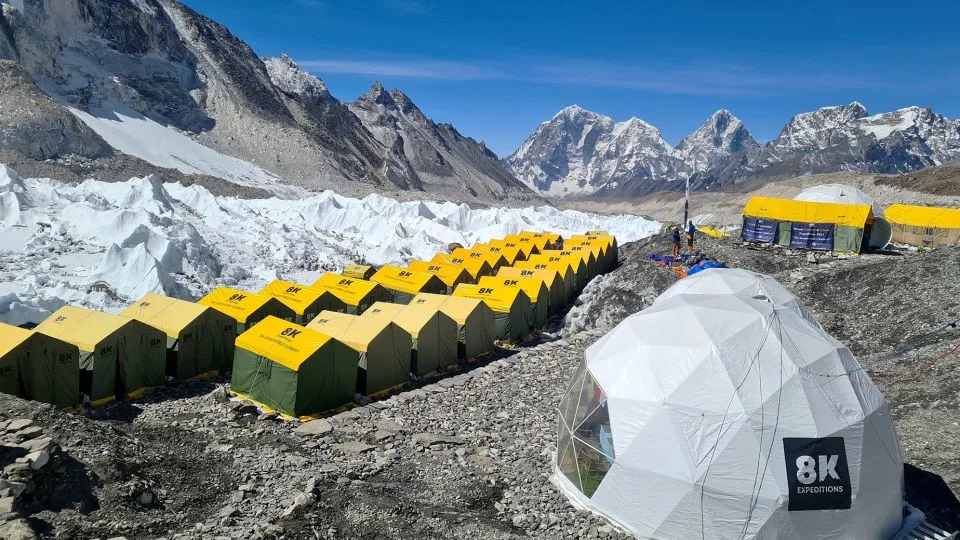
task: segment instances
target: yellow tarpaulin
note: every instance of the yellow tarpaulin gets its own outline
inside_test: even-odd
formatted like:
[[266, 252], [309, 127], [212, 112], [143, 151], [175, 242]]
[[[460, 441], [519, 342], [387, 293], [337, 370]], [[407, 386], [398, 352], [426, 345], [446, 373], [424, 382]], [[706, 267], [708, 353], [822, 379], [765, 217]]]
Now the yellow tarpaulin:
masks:
[[504, 277], [499, 276], [486, 276], [481, 278], [477, 285], [482, 288], [516, 288], [522, 290], [527, 296], [532, 304], [535, 304], [542, 299], [546, 300], [549, 291], [546, 285], [542, 279], [536, 278]]
[[507, 264], [505, 257], [499, 252], [480, 251], [468, 250], [464, 248], [456, 248], [451, 254], [453, 257], [465, 260], [473, 259], [476, 260], [478, 259], [486, 262], [493, 272], [501, 266]]
[[485, 287], [477, 285], [460, 284], [454, 292], [453, 296], [478, 299], [484, 301], [494, 312], [510, 313], [513, 306], [518, 296], [525, 293], [519, 288], [498, 286], [494, 287]]
[[541, 232], [521, 231], [518, 236], [530, 238], [535, 242], [539, 250], [556, 248], [557, 242], [561, 239], [561, 235], [553, 233]]
[[119, 330], [131, 320], [125, 317], [86, 309], [74, 306], [64, 306], [51, 315], [34, 329], [36, 331], [72, 344], [84, 351], [91, 352], [96, 350], [97, 344]]
[[476, 281], [481, 275], [491, 275], [493, 270], [487, 262], [481, 257], [474, 257], [464, 258], [455, 256], [448, 254], [437, 254], [430, 262], [434, 262], [463, 267], [470, 275], [472, 281]]
[[413, 260], [407, 265], [411, 270], [433, 274], [443, 281], [450, 290], [454, 288], [460, 283], [469, 282], [473, 280], [472, 276], [468, 270], [462, 266], [458, 265], [447, 264], [439, 262], [428, 262], [420, 260]]
[[381, 285], [373, 282], [355, 278], [350, 278], [339, 274], [327, 273], [321, 276], [312, 286], [315, 288], [326, 290], [333, 294], [346, 304], [357, 306], [372, 292]]
[[371, 281], [378, 283], [388, 289], [414, 295], [426, 290], [432, 292], [443, 292], [446, 286], [438, 277], [430, 273], [405, 269], [390, 265], [385, 265], [371, 277]]
[[960, 228], [960, 209], [893, 204], [885, 210], [884, 217], [891, 223], [901, 225], [930, 228], [940, 228], [949, 229]]
[[221, 287], [215, 289], [197, 302], [202, 305], [211, 307], [233, 318], [240, 324], [245, 324], [250, 316], [257, 312], [266, 304], [272, 301], [277, 303], [277, 300], [267, 296], [229, 288]]
[[873, 222], [872, 208], [868, 205], [823, 203], [755, 196], [750, 199], [743, 211], [744, 217], [751, 217], [802, 223], [827, 223], [850, 226], [862, 229], [865, 225]]
[[[556, 269], [546, 268], [526, 268], [519, 266], [501, 268], [496, 277], [533, 279], [541, 281], [550, 291], [555, 287], [563, 287], [563, 281], [561, 275]], [[526, 263], [528, 261], [520, 261], [518, 264]]]
[[333, 294], [325, 290], [311, 287], [293, 282], [281, 280], [274, 280], [261, 290], [260, 294], [275, 298], [290, 308], [298, 315], [303, 316], [308, 308], [325, 295]]
[[262, 320], [236, 338], [235, 346], [247, 350], [269, 359], [294, 371], [299, 371], [299, 367], [329, 341], [330, 337], [318, 331], [272, 316], [268, 316]]
[[545, 250], [540, 253], [532, 255], [528, 261], [535, 264], [556, 265], [561, 272], [568, 270], [575, 274], [584, 265], [582, 257], [569, 257], [560, 255], [560, 251], [552, 250]]
[[461, 325], [466, 324], [467, 319], [476, 309], [478, 304], [483, 302], [478, 299], [454, 296], [450, 296], [427, 293], [421, 293], [414, 298], [409, 305], [412, 306], [418, 306], [425, 310], [429, 310], [440, 311]]
[[348, 264], [343, 270], [342, 275], [349, 277], [368, 280], [376, 270], [370, 265]]
[[719, 230], [714, 227], [710, 226], [701, 226], [696, 228], [700, 232], [714, 238], [721, 238], [731, 236], [727, 233]]
[[510, 266], [518, 260], [523, 260], [526, 258], [519, 246], [513, 243], [509, 243], [501, 240], [492, 240], [486, 244], [478, 244], [474, 246], [474, 251], [481, 245], [482, 249], [491, 252], [498, 252], [502, 254], [507, 262]]
[[390, 320], [411, 334], [412, 338], [418, 338], [421, 329], [429, 323], [439, 310], [423, 303], [403, 305], [385, 302], [377, 302], [363, 314], [363, 317], [380, 317]]
[[514, 235], [506, 235], [503, 241], [509, 245], [515, 245], [519, 247], [524, 256], [524, 259], [528, 258], [533, 254], [539, 252], [539, 250], [532, 238], [514, 234]]
[[163, 331], [169, 336], [176, 337], [184, 329], [210, 308], [206, 306], [153, 293], [150, 293], [121, 312], [122, 316], [137, 320]]
[[0, 357], [4, 356], [31, 336], [32, 332], [18, 327], [2, 323], [0, 323]]

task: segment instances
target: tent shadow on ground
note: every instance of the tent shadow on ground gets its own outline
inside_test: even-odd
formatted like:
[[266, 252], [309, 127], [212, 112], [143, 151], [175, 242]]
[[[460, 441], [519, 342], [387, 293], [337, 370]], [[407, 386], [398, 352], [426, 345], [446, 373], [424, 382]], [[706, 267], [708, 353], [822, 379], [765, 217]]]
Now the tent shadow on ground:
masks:
[[142, 405], [151, 404], [180, 399], [200, 396], [212, 392], [221, 383], [227, 382], [227, 379], [218, 378], [216, 379], [205, 379], [185, 382], [172, 386], [156, 389], [135, 400], [125, 400], [114, 402], [106, 406], [92, 408], [85, 411], [84, 415], [92, 420], [115, 421], [127, 423], [132, 423], [143, 411]]
[[941, 476], [905, 462], [904, 467], [905, 499], [912, 505], [924, 512], [930, 522], [946, 530], [953, 531], [960, 529], [960, 501]]
[[[40, 476], [33, 495], [25, 497], [21, 511], [32, 528], [37, 534], [45, 537], [54, 534], [53, 526], [36, 514], [47, 511], [56, 513], [65, 510], [75, 511], [82, 515], [87, 515], [101, 508], [99, 501], [93, 490], [94, 485], [100, 485], [100, 479], [83, 464], [65, 452], [58, 456], [57, 473]], [[40, 493], [43, 498], [37, 498]], [[65, 531], [56, 531], [62, 534]]]

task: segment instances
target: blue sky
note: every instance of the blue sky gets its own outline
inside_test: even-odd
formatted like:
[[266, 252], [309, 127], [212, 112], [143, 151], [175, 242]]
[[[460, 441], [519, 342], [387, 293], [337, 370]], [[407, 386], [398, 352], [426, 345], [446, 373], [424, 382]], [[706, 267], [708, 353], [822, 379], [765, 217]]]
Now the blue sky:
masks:
[[954, 119], [960, 115], [960, 2], [953, 0], [908, 4], [882, 1], [724, 2], [532, 2], [471, 2], [411, 0], [259, 0], [185, 0], [189, 6], [227, 26], [263, 57], [284, 53], [321, 78], [339, 100], [352, 101], [378, 79], [388, 88], [400, 87], [435, 121], [452, 123], [464, 134], [483, 141], [502, 157], [512, 152], [540, 123], [571, 103], [621, 120], [635, 115], [658, 127], [668, 143], [675, 144], [720, 107], [733, 111], [759, 141], [772, 139], [794, 113], [860, 100], [873, 114], [911, 105], [927, 106]]

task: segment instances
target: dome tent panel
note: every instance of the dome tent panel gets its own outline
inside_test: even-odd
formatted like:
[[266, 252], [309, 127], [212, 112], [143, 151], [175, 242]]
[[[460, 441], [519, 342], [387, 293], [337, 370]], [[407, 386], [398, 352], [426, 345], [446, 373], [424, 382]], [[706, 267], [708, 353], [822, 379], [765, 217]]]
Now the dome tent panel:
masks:
[[232, 317], [206, 306], [151, 293], [122, 311], [121, 315], [144, 323], [166, 334], [166, 375], [182, 382], [197, 377], [214, 375], [221, 370], [229, 369], [233, 360], [233, 345], [236, 334], [236, 322]]
[[320, 312], [325, 310], [334, 311], [346, 311], [346, 304], [335, 296], [331, 292], [284, 280], [274, 280], [263, 288], [258, 294], [275, 298], [295, 312], [295, 322], [301, 325], [306, 324]]
[[61, 409], [70, 409], [80, 404], [79, 378], [78, 364], [79, 352], [76, 346], [47, 335], [0, 323], [0, 392], [39, 402], [49, 403]]
[[344, 313], [359, 315], [375, 302], [382, 301], [392, 301], [393, 295], [379, 284], [369, 281], [346, 277], [339, 274], [325, 273], [311, 287], [328, 291], [346, 305]]
[[[759, 535], [806, 537], [888, 537], [900, 527], [900, 476], [902, 465], [895, 433], [881, 396], [844, 347], [792, 310], [777, 309], [768, 299], [710, 294], [676, 296], [630, 317], [585, 352], [585, 370], [606, 393], [615, 460], [591, 496], [573, 485], [557, 463], [556, 480], [566, 494], [581, 505], [605, 515], [637, 536], [664, 538], [722, 538]], [[815, 490], [798, 489], [797, 462], [805, 453], [823, 456], [826, 475], [813, 483]]]
[[77, 346], [80, 353], [79, 363], [81, 392], [87, 394], [94, 405], [103, 405], [116, 399], [140, 397], [147, 389], [164, 386], [166, 358], [166, 337], [163, 332], [133, 319], [73, 306], [64, 306], [45, 320], [34, 330]]

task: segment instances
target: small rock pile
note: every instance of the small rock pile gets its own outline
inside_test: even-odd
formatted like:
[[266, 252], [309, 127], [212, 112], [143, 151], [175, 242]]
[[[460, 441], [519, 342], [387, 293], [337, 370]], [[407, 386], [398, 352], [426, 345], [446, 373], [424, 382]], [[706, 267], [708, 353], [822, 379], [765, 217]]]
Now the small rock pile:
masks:
[[50, 470], [56, 468], [60, 453], [60, 447], [38, 426], [31, 419], [21, 418], [10, 419], [0, 414], [0, 465], [3, 469], [0, 473], [0, 539], [26, 539], [35, 538], [35, 534], [26, 520], [22, 519], [19, 511], [24, 502], [34, 495], [39, 477]]

